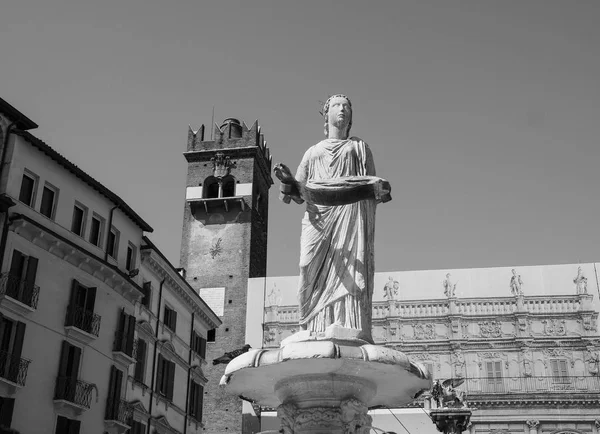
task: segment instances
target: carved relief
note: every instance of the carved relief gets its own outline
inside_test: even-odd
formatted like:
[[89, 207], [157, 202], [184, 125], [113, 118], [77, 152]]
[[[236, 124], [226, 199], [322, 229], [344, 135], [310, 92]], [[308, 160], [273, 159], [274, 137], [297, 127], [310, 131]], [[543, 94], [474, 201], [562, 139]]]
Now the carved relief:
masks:
[[566, 321], [564, 320], [550, 319], [552, 320], [543, 320], [542, 322], [544, 325], [544, 334], [552, 336], [562, 336], [566, 335], [566, 324], [565, 326]]
[[263, 339], [264, 345], [268, 345], [276, 340], [276, 329], [271, 327], [266, 327], [263, 335]]
[[509, 367], [508, 357], [505, 353], [497, 352], [477, 352], [478, 360], [477, 362], [480, 369], [483, 369], [483, 360], [488, 359], [497, 360], [499, 359], [504, 361], [505, 368], [508, 369]]
[[531, 352], [527, 350], [523, 349], [521, 352], [521, 359], [523, 370], [523, 374], [525, 377], [529, 377], [533, 376], [533, 360]]
[[591, 349], [587, 349], [585, 356], [585, 361], [587, 365], [589, 373], [595, 376], [599, 374], [600, 368], [600, 359], [599, 355], [597, 351]]
[[527, 420], [526, 423], [531, 431], [537, 431], [538, 426], [539, 428], [540, 422], [537, 420]]
[[591, 314], [582, 314], [581, 318], [582, 319], [577, 321], [581, 323], [584, 330], [593, 332], [597, 331], [597, 322], [596, 322]]
[[520, 335], [523, 336], [523, 335], [527, 336], [531, 335], [531, 322], [532, 321], [527, 318], [519, 317], [516, 322], [517, 322], [517, 327]]
[[567, 351], [562, 349], [551, 348], [547, 349], [544, 349], [542, 352], [546, 359], [543, 362], [545, 367], [547, 367], [547, 359], [560, 357], [561, 358], [565, 358], [569, 360], [571, 367], [574, 367], [575, 363], [572, 352]]
[[465, 361], [463, 353], [459, 350], [455, 350], [451, 355], [452, 364], [453, 364], [456, 378], [457, 377], [464, 377], [465, 375]]
[[482, 337], [486, 338], [495, 337], [502, 337], [501, 323], [497, 321], [486, 321], [478, 323], [480, 329], [480, 333]]
[[430, 340], [435, 338], [435, 326], [430, 323], [423, 324], [425, 323], [415, 323], [413, 325], [414, 331], [414, 335], [415, 339], [420, 340]]
[[294, 404], [284, 404], [278, 407], [277, 414], [281, 421], [281, 432], [284, 434], [292, 434], [296, 432], [303, 432], [318, 429], [328, 428], [332, 430], [336, 428], [343, 428], [344, 434], [369, 434], [372, 418], [367, 413], [368, 409], [363, 403], [355, 399], [349, 399], [342, 402], [339, 409], [327, 407], [317, 407], [305, 409], [298, 409]]
[[214, 176], [218, 178], [222, 178], [229, 175], [231, 168], [235, 168], [236, 164], [231, 162], [229, 157], [220, 152], [217, 152], [214, 157], [212, 157], [210, 161], [213, 163], [213, 168]]

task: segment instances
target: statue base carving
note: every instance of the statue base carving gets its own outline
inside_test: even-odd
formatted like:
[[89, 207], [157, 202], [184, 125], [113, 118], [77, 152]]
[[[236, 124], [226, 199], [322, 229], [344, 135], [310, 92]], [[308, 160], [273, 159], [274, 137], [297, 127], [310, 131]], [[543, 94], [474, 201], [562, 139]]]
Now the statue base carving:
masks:
[[465, 431], [466, 431], [469, 424], [472, 413], [471, 409], [462, 409], [444, 408], [442, 409], [432, 409], [429, 413], [429, 415], [439, 431], [448, 434], [460, 434]]
[[410, 361], [404, 353], [385, 347], [368, 344], [342, 344], [327, 340], [310, 340], [285, 343], [280, 349], [255, 349], [239, 356], [229, 363], [220, 384], [230, 393], [263, 406], [277, 408], [282, 421], [283, 433], [314, 434], [328, 433], [353, 434], [368, 434], [371, 421], [367, 413], [368, 408], [380, 406], [396, 407], [404, 405], [413, 400], [413, 396], [422, 390], [431, 388], [432, 381], [426, 369], [419, 364]]
[[334, 324], [327, 327], [324, 332], [317, 333], [306, 330], [302, 330], [282, 340], [280, 347], [282, 348], [291, 343], [298, 342], [319, 341], [323, 341], [327, 340], [340, 345], [359, 346], [373, 343], [370, 339], [364, 336], [362, 331], [360, 330], [348, 328]]

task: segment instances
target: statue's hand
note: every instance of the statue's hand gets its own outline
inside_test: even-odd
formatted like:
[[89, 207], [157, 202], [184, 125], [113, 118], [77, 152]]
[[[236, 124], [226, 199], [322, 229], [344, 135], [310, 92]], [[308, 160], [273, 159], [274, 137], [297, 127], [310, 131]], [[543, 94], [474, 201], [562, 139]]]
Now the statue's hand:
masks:
[[295, 184], [296, 180], [288, 167], [282, 163], [278, 163], [274, 168], [274, 172], [276, 176], [282, 183], [291, 184]]

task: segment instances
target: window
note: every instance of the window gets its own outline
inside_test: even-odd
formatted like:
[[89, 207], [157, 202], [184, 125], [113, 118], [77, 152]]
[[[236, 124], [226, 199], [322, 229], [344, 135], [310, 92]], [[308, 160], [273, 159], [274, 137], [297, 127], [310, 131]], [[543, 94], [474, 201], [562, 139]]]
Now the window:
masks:
[[120, 314], [119, 323], [114, 343], [113, 350], [123, 352], [129, 356], [133, 356], [134, 336], [136, 320], [134, 316], [127, 314], [122, 310]]
[[91, 223], [90, 234], [89, 239], [90, 243], [96, 246], [101, 246], [103, 228], [104, 226], [104, 220], [95, 213], [92, 217]]
[[146, 432], [146, 425], [142, 424], [141, 422], [135, 421], [131, 421], [130, 427], [131, 426], [130, 430], [127, 432], [130, 434], [145, 434]]
[[200, 422], [201, 422], [202, 418], [203, 396], [203, 386], [191, 380], [190, 394], [190, 398], [188, 412], [193, 418]]
[[13, 412], [15, 399], [13, 398], [6, 398], [0, 397], [0, 427], [10, 428], [12, 421]]
[[43, 190], [40, 208], [40, 213], [45, 216], [51, 219], [54, 219], [57, 200], [57, 189], [53, 187], [46, 183]]
[[175, 371], [175, 363], [167, 360], [159, 354], [158, 357], [158, 365], [156, 383], [156, 391], [163, 395], [168, 399], [172, 401], [173, 397], [173, 390]]
[[115, 366], [111, 366], [109, 382], [109, 386], [106, 406], [105, 409], [105, 420], [119, 420], [119, 410], [121, 398], [123, 371], [119, 370]]
[[117, 259], [118, 246], [119, 238], [119, 232], [113, 227], [111, 227], [111, 229], [108, 235], [107, 250], [108, 256], [109, 254], [112, 258]]
[[192, 332], [192, 336], [191, 347], [192, 351], [196, 352], [200, 357], [205, 358], [206, 352], [206, 339], [205, 339], [194, 331]]
[[164, 325], [168, 327], [171, 331], [176, 332], [177, 313], [176, 311], [172, 309], [167, 306], [164, 307], [164, 312], [163, 321]]
[[567, 360], [561, 359], [551, 359], [551, 363], [552, 375], [554, 383], [568, 383], [569, 381], [568, 375]]
[[81, 422], [77, 420], [67, 418], [62, 416], [58, 416], [57, 419], [55, 434], [79, 434], [80, 430], [80, 426]]
[[37, 180], [36, 176], [28, 172], [23, 174], [22, 180], [19, 197], [19, 200], [25, 204], [31, 207], [33, 206], [35, 197], [35, 188]]
[[230, 175], [221, 178], [217, 178], [213, 176], [206, 178], [204, 182], [203, 195], [204, 198], [212, 198], [233, 197], [235, 194], [235, 178]]
[[142, 305], [148, 308], [149, 308], [150, 304], [151, 288], [151, 283], [152, 282], [148, 281], [143, 283], [142, 290], [143, 296], [141, 302]]
[[207, 331], [207, 342], [215, 342], [216, 340], [216, 329], [212, 329]]
[[[77, 381], [82, 352], [80, 348], [73, 345], [67, 341], [63, 341], [62, 346], [55, 390], [55, 399], [67, 400], [73, 403], [76, 397]], [[64, 431], [57, 431], [57, 433], [61, 433]]]
[[70, 301], [67, 310], [66, 326], [74, 326], [88, 333], [98, 336], [100, 323], [99, 317], [94, 314], [95, 301], [96, 297], [96, 287], [86, 287], [74, 279], [72, 283]]
[[83, 236], [85, 229], [85, 223], [87, 212], [87, 208], [79, 204], [75, 204], [73, 212], [73, 215], [71, 231], [77, 235]]
[[137, 344], [136, 358], [136, 362], [134, 374], [134, 379], [140, 383], [145, 384], [145, 375], [147, 352], [147, 342], [141, 339], [138, 339]]
[[502, 379], [503, 375], [502, 366], [502, 361], [487, 361], [486, 364], [487, 382], [487, 386], [490, 392], [502, 390], [503, 383]]
[[132, 271], [135, 267], [135, 258], [136, 248], [130, 243], [128, 243], [127, 249], [126, 264], [126, 268], [128, 271]]
[[9, 277], [6, 283], [6, 295], [31, 307], [37, 308], [37, 291], [35, 283], [36, 279], [38, 264], [38, 259], [31, 256], [27, 256], [14, 249], [9, 273]]
[[0, 377], [7, 379], [17, 384], [20, 373], [20, 360], [24, 338], [25, 328], [25, 324], [15, 320], [11, 320], [5, 317], [0, 317]]

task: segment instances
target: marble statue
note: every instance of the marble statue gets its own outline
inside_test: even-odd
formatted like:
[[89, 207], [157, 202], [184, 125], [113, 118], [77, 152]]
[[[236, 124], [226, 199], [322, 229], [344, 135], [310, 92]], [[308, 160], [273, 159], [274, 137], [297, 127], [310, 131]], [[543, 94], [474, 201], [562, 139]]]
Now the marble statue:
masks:
[[398, 295], [399, 283], [399, 282], [395, 280], [390, 276], [387, 283], [385, 284], [384, 289], [384, 298], [385, 298], [389, 301], [395, 300]]
[[463, 384], [465, 380], [461, 378], [459, 379], [448, 379], [442, 382], [439, 380], [435, 380], [431, 392], [432, 398], [437, 404], [437, 408], [441, 408], [446, 407], [448, 402], [453, 407], [464, 408], [468, 407], [466, 400], [466, 392], [456, 388]]
[[455, 297], [455, 291], [457, 283], [452, 283], [451, 279], [450, 278], [450, 273], [447, 273], [446, 278], [443, 283], [444, 290], [444, 294], [449, 298], [451, 298]]
[[576, 287], [576, 292], [578, 295], [583, 294], [587, 294], [587, 278], [583, 275], [582, 268], [578, 266], [578, 273], [576, 277], [573, 281], [575, 283]]
[[520, 275], [518, 275], [515, 269], [512, 269], [512, 272], [513, 276], [511, 277], [510, 286], [512, 295], [516, 296], [520, 295], [524, 295], [523, 294], [522, 288], [523, 282]]
[[324, 106], [325, 130], [326, 139], [313, 146], [306, 151], [294, 177], [287, 166], [279, 164], [273, 169], [280, 182], [280, 199], [285, 202], [306, 203], [306, 211], [302, 223], [299, 285], [298, 290], [300, 325], [303, 330], [318, 333], [333, 325], [361, 331], [362, 338], [371, 341], [371, 310], [374, 282], [374, 237], [376, 204], [391, 200], [389, 182], [376, 176], [374, 161], [369, 146], [361, 139], [349, 136], [353, 113], [351, 101], [345, 95], [334, 95], [328, 99]]

